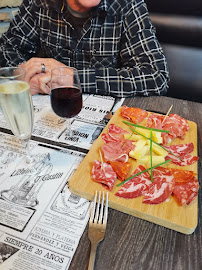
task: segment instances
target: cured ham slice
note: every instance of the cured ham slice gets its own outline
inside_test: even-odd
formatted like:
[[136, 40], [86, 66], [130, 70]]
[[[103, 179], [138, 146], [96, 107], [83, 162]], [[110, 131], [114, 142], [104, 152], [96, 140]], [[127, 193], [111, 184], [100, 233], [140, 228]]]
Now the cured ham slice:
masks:
[[110, 134], [106, 133], [102, 133], [101, 138], [102, 136], [102, 140], [105, 142], [103, 143], [116, 142], [120, 140], [117, 138], [111, 137]]
[[162, 126], [162, 122], [164, 118], [164, 116], [163, 115], [159, 115], [152, 113], [151, 113], [147, 121], [146, 126], [147, 127], [149, 127], [159, 129], [163, 129]]
[[153, 181], [143, 199], [143, 203], [150, 204], [158, 204], [164, 202], [171, 194], [174, 188], [175, 180], [174, 182], [174, 177], [171, 171], [166, 168], [160, 167], [158, 167], [153, 170]]
[[190, 181], [175, 185], [173, 192], [174, 195], [180, 205], [185, 206], [183, 205], [188, 205], [196, 198], [198, 194], [199, 184], [196, 178], [194, 176]]
[[184, 144], [180, 144], [176, 145], [166, 146], [164, 147], [176, 155], [180, 155], [181, 156], [186, 155], [190, 153], [194, 150], [194, 146], [193, 143], [188, 143]]
[[[191, 165], [194, 164], [197, 160], [198, 162], [199, 157], [188, 154], [189, 155], [184, 155], [180, 158], [182, 158], [182, 161], [178, 158], [172, 155], [173, 154], [169, 154], [165, 157], [165, 161], [166, 160], [172, 159], [171, 163], [176, 164], [174, 165], [185, 166]], [[179, 157], [181, 156], [179, 155], [178, 155]]]
[[110, 161], [116, 161], [127, 162], [128, 160], [128, 154], [134, 147], [133, 143], [129, 140], [121, 140], [123, 141], [111, 142], [107, 143], [102, 146], [101, 149], [103, 153], [105, 161], [107, 162]]
[[124, 137], [123, 135], [127, 133], [129, 133], [129, 132], [114, 124], [110, 124], [108, 128], [108, 134], [112, 135], [110, 136], [115, 138], [118, 139], [123, 139]]
[[119, 180], [124, 181], [126, 179], [129, 172], [131, 168], [131, 163], [129, 162], [125, 162], [125, 163], [117, 161], [113, 162], [110, 162], [111, 165], [113, 169], [118, 177]]
[[[164, 116], [163, 115], [159, 115], [152, 113], [151, 113], [147, 121], [146, 126], [147, 127], [155, 128], [157, 129], [161, 129], [166, 130], [163, 127], [162, 123], [164, 119]], [[161, 133], [161, 135], [163, 139], [163, 143], [166, 144], [170, 143], [171, 141], [172, 136], [170, 134], [166, 133]]]
[[151, 113], [148, 119], [146, 126], [148, 127], [166, 130], [171, 131], [168, 133], [162, 133], [163, 143], [166, 144], [170, 143], [171, 141], [172, 140], [176, 138], [184, 139], [185, 132], [188, 131], [189, 127], [187, 120], [181, 117], [176, 114], [171, 114], [167, 117], [166, 118], [164, 122], [163, 123], [164, 117], [164, 116]]
[[[152, 184], [150, 174], [147, 172], [145, 172], [131, 179], [123, 185], [115, 195], [119, 197], [130, 199], [132, 198], [136, 198], [141, 196], [147, 192], [151, 184]], [[141, 165], [140, 164], [133, 174], [134, 175], [140, 172], [145, 170], [145, 168]]]
[[95, 160], [93, 164], [93, 169], [92, 167], [91, 175], [94, 181], [100, 183], [107, 189], [111, 191], [113, 188], [115, 182], [117, 178], [116, 174], [112, 168], [110, 164], [106, 163], [101, 164], [103, 163], [99, 162], [101, 161]]
[[126, 133], [130, 133], [120, 127], [118, 127], [118, 126], [114, 124], [110, 124], [108, 128], [108, 133], [103, 133], [101, 136], [104, 142], [107, 143], [121, 140], [125, 137], [123, 135]]
[[172, 139], [177, 138], [184, 139], [185, 131], [188, 131], [189, 127], [187, 120], [181, 117], [176, 114], [170, 114], [169, 117], [166, 118], [162, 126], [164, 130], [168, 130], [170, 131], [169, 135], [170, 135]]
[[189, 125], [186, 119], [183, 118], [176, 114], [170, 114], [168, 118], [167, 117], [164, 123], [164, 126], [168, 124], [170, 122], [174, 123], [172, 122], [174, 122], [178, 124], [178, 126], [180, 126], [183, 131], [188, 131], [189, 129]]
[[[153, 170], [153, 183], [151, 182], [151, 178], [149, 172], [145, 172], [131, 179], [123, 185], [120, 189], [115, 195], [119, 197], [129, 199], [138, 197], [144, 195], [143, 203], [152, 204], [158, 204], [163, 202], [173, 193], [176, 199], [181, 206], [188, 205], [196, 198], [198, 194], [199, 184], [196, 178], [196, 174], [192, 171], [169, 168], [158, 167]], [[140, 164], [133, 175], [145, 170], [145, 168]]]
[[144, 110], [139, 108], [127, 107], [125, 104], [122, 108], [121, 112], [121, 116], [131, 121], [136, 124], [140, 123], [141, 122], [146, 118], [148, 114], [149, 113]]
[[[199, 158], [199, 157], [188, 154], [190, 153], [194, 150], [194, 146], [193, 143], [188, 143], [186, 144], [181, 144], [177, 145], [165, 146], [166, 149], [170, 151], [174, 154], [178, 156], [177, 157], [173, 155], [169, 153], [168, 154], [165, 158], [165, 160], [171, 159], [173, 164], [181, 166], [185, 166], [194, 164]], [[181, 161], [178, 157], [180, 157], [182, 159]]]

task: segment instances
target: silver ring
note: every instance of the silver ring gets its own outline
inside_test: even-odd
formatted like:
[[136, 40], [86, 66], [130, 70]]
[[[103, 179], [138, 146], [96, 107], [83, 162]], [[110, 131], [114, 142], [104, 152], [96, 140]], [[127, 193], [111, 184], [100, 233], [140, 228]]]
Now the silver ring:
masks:
[[41, 64], [41, 72], [44, 73], [45, 73], [46, 66], [45, 68], [45, 66], [42, 62]]

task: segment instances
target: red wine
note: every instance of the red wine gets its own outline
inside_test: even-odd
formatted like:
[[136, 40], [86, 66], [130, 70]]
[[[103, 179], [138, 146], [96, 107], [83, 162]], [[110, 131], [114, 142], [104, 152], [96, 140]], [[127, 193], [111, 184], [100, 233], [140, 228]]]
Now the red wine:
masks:
[[81, 91], [79, 88], [73, 87], [59, 87], [61, 88], [56, 88], [52, 90], [51, 91], [51, 105], [54, 112], [59, 116], [65, 118], [71, 118], [77, 115], [80, 111], [82, 107], [82, 96]]

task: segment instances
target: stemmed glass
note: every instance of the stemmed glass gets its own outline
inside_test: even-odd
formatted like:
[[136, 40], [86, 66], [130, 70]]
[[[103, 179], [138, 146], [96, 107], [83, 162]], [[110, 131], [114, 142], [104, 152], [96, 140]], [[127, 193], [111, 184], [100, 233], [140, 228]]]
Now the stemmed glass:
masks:
[[26, 160], [28, 164], [33, 161], [30, 154], [29, 145], [30, 138], [32, 133], [33, 123], [33, 106], [32, 99], [30, 91], [30, 87], [28, 83], [24, 81], [24, 79], [26, 72], [25, 70], [19, 67], [7, 67], [3, 68], [0, 68], [0, 104], [3, 113], [8, 123], [13, 134], [21, 141], [26, 153]]
[[73, 133], [71, 127], [71, 118], [75, 117], [81, 110], [82, 106], [82, 92], [78, 72], [75, 68], [67, 67], [60, 67], [54, 68], [51, 72], [51, 105], [53, 110], [55, 114], [67, 120], [67, 128], [66, 135], [72, 137]]

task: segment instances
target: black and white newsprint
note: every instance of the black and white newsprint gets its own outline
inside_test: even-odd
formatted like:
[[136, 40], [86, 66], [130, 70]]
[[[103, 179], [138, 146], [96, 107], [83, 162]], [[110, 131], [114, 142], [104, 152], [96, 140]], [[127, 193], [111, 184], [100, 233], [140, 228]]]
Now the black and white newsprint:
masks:
[[9, 128], [0, 109], [0, 231], [0, 270], [67, 270], [69, 266], [89, 218], [89, 210], [90, 202], [71, 193], [68, 188], [68, 181], [70, 177], [74, 172], [95, 140], [99, 135], [106, 124], [105, 116], [113, 109], [113, 106], [121, 106], [123, 99], [119, 99], [117, 103], [112, 97], [89, 95], [83, 95], [83, 108], [80, 114], [72, 120], [73, 137], [69, 137], [65, 135], [66, 125], [64, 120], [55, 115], [50, 106], [50, 97], [41, 95], [33, 97], [35, 116], [33, 134], [33, 138], [30, 143], [31, 153], [34, 160], [34, 164], [27, 164], [21, 144], [14, 136], [9, 134]]

